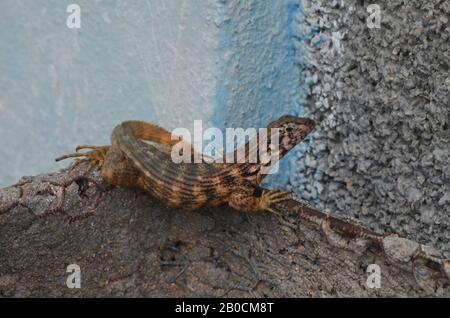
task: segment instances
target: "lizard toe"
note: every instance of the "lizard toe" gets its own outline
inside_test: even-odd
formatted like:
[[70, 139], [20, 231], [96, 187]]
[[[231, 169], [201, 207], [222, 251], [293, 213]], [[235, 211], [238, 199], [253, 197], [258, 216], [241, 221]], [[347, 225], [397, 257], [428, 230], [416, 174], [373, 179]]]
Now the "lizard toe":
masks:
[[[276, 211], [270, 206], [273, 204], [288, 200], [288, 199], [292, 198], [292, 196], [291, 192], [283, 191], [264, 190], [260, 198], [260, 205], [262, 209], [262, 210], [272, 212]], [[276, 214], [280, 214], [277, 211]]]
[[[69, 168], [69, 171], [72, 171], [81, 164], [88, 162], [89, 164], [87, 167], [86, 174], [96, 167], [101, 169], [104, 163], [106, 154], [109, 148], [110, 147], [99, 147], [87, 145], [84, 145], [76, 147], [76, 153], [67, 154], [59, 157], [54, 160], [59, 161], [71, 158], [81, 158], [73, 163]], [[77, 152], [82, 149], [92, 149], [94, 150], [84, 153]]]

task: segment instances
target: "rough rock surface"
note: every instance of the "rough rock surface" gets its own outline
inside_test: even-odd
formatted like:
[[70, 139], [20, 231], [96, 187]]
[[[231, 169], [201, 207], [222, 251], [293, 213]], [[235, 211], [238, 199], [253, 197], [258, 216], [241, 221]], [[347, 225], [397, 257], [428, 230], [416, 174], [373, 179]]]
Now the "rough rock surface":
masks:
[[[302, 221], [297, 213], [287, 211], [279, 218], [267, 213], [248, 214], [235, 212], [225, 207], [189, 213], [164, 208], [144, 192], [108, 187], [97, 177], [70, 182], [72, 177], [65, 172], [23, 179], [18, 185], [0, 190], [0, 296], [13, 297], [61, 296], [68, 297], [120, 296], [135, 297], [189, 296], [266, 297], [322, 297], [329, 296], [346, 297], [450, 296], [448, 273], [423, 267], [415, 272], [407, 264], [419, 245], [406, 239], [387, 238], [383, 244], [393, 260], [376, 248], [350, 250], [332, 245], [321, 232]], [[75, 263], [81, 268], [81, 289], [70, 289], [66, 286], [67, 266]], [[366, 284], [368, 278], [367, 269], [369, 264], [378, 264], [381, 269], [381, 288], [369, 289]], [[440, 258], [437, 252], [428, 252]]]
[[450, 65], [449, 22], [450, 2], [443, 0], [375, 1], [381, 7], [381, 28], [368, 28], [366, 22], [368, 1], [302, 1], [305, 12], [304, 31], [308, 68], [304, 84], [310, 86], [310, 115], [319, 122], [312, 144], [296, 170], [304, 171], [304, 178], [292, 178], [292, 187], [305, 199], [318, 202], [323, 209], [353, 215], [378, 232], [397, 232], [419, 242], [438, 247], [450, 256], [450, 84], [449, 69]]

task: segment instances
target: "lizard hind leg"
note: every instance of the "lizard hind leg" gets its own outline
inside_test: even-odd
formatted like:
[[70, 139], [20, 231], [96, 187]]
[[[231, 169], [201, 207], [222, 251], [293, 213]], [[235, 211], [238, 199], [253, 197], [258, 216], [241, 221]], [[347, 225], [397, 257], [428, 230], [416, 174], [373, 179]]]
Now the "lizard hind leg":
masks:
[[112, 185], [123, 187], [131, 188], [138, 187], [138, 188], [142, 186], [142, 176], [140, 171], [130, 159], [126, 157], [124, 153], [117, 147], [113, 144], [107, 152], [104, 158], [104, 162], [100, 170], [100, 176], [108, 183]]
[[[71, 158], [81, 158], [70, 165], [69, 171], [73, 171], [76, 167], [83, 163], [88, 162], [89, 164], [87, 170], [86, 168], [86, 173], [90, 172], [93, 168], [98, 167], [100, 170], [103, 166], [105, 161], [105, 157], [110, 147], [108, 146], [96, 146], [84, 145], [76, 147], [76, 153], [67, 154], [59, 157], [54, 160], [59, 161]], [[77, 152], [82, 149], [92, 149], [91, 151], [84, 153]]]

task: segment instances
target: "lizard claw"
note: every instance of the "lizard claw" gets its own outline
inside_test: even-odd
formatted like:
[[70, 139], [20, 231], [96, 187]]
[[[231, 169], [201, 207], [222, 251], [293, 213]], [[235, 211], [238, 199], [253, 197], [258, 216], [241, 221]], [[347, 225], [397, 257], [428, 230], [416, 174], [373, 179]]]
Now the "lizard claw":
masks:
[[[83, 163], [88, 162], [89, 164], [87, 168], [86, 173], [90, 172], [94, 168], [97, 166], [100, 170], [104, 163], [106, 153], [110, 147], [106, 146], [101, 147], [86, 145], [82, 145], [77, 147], [76, 148], [76, 153], [67, 154], [62, 156], [55, 159], [55, 161], [59, 161], [64, 160], [70, 158], [83, 158], [76, 161], [69, 166], [69, 171], [73, 171], [76, 167]], [[86, 153], [79, 153], [77, 152], [82, 149], [94, 149]]]
[[273, 204], [278, 203], [292, 198], [292, 193], [288, 191], [263, 190], [262, 194], [260, 198], [260, 204], [261, 210], [267, 211], [279, 215], [279, 212], [275, 210], [270, 206]]

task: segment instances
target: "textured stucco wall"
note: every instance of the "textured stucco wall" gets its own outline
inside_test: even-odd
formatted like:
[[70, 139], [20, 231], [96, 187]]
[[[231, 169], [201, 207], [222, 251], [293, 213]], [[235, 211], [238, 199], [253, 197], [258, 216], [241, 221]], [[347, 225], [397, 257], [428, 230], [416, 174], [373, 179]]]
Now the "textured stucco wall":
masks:
[[[299, 63], [303, 58], [303, 48], [300, 41], [299, 21], [302, 14], [300, 3], [296, 0], [265, 1], [253, 0], [245, 1], [224, 1], [220, 11], [221, 20], [220, 26], [219, 68], [218, 72], [220, 79], [218, 83], [214, 114], [212, 120], [213, 125], [220, 128], [229, 127], [264, 127], [271, 121], [285, 114], [302, 115], [305, 97], [305, 91], [301, 86], [301, 71]], [[285, 186], [293, 169], [292, 164], [299, 155], [300, 149], [296, 149], [281, 162], [277, 173], [268, 176], [265, 181], [266, 186], [279, 188]]]
[[[55, 0], [0, 1], [0, 38], [2, 45], [0, 52], [0, 149], [0, 186], [12, 184], [22, 176], [50, 171], [68, 164], [54, 164], [53, 157], [72, 150], [78, 144], [107, 144], [112, 127], [123, 120], [136, 119], [155, 122], [169, 129], [184, 127], [191, 129], [194, 119], [202, 119], [205, 127], [213, 124], [219, 128], [260, 126], [285, 113], [299, 114], [302, 98], [299, 69], [295, 60], [300, 58], [295, 32], [296, 18], [300, 13], [297, 0], [263, 1], [176, 0], [102, 1], [74, 0], [81, 8], [81, 30], [66, 28], [67, 6], [71, 2]], [[289, 165], [285, 162], [282, 174], [272, 182], [285, 183]]]
[[304, 0], [305, 20], [301, 22], [308, 54], [305, 58], [307, 65], [304, 87], [309, 87], [308, 97], [312, 102], [308, 110], [319, 122], [311, 146], [298, 166], [306, 182], [293, 187], [304, 197], [333, 212], [339, 212], [357, 217], [377, 231], [400, 233], [418, 241], [441, 248], [450, 258], [450, 135], [449, 18], [450, 6], [448, 1], [375, 1], [381, 7], [381, 29], [369, 29], [366, 24], [368, 1], [310, 1]]
[[213, 1], [96, 1], [80, 0], [75, 2], [81, 7], [81, 29], [69, 29], [66, 25], [68, 1], [52, 0], [0, 1], [0, 38], [2, 45], [0, 52], [0, 155], [0, 186], [11, 184], [22, 176], [54, 170], [68, 163], [54, 164], [53, 157], [71, 150], [78, 144], [108, 144], [111, 130], [118, 122], [128, 119], [139, 119], [159, 123], [171, 129], [198, 119], [208, 120], [213, 112], [212, 104], [215, 87], [216, 52], [218, 40], [214, 19], [216, 12], [210, 8]]

